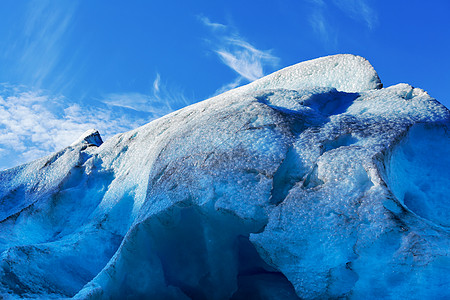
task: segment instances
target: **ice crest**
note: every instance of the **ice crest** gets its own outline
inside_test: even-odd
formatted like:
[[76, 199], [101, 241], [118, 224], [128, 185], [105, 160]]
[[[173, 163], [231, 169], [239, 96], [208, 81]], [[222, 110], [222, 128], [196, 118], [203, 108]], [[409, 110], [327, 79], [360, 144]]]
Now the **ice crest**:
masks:
[[301, 89], [317, 87], [325, 87], [334, 88], [339, 91], [348, 92], [361, 92], [376, 89], [380, 89], [382, 85], [377, 73], [370, 63], [364, 58], [359, 56], [348, 54], [339, 54], [315, 59], [299, 63], [285, 68], [253, 82], [248, 85], [240, 88], [249, 92], [259, 90], [280, 88], [296, 90]]
[[74, 146], [78, 144], [87, 144], [96, 146], [100, 146], [103, 142], [99, 132], [95, 129], [90, 129], [86, 131], [76, 140], [76, 141], [71, 144], [71, 146]]

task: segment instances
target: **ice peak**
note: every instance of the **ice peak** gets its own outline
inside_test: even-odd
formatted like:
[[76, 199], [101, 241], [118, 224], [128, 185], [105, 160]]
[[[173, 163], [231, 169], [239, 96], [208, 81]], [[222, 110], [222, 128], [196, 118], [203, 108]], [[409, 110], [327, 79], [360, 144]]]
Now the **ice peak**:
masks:
[[99, 132], [95, 129], [90, 129], [85, 132], [73, 143], [70, 145], [73, 146], [81, 143], [84, 144], [89, 144], [97, 146], [97, 147], [101, 145], [103, 142]]
[[375, 70], [369, 62], [363, 57], [350, 54], [338, 54], [319, 58], [302, 62], [292, 66], [287, 67], [253, 82], [242, 88], [249, 92], [262, 89], [274, 89], [278, 88], [293, 89], [301, 89], [313, 87], [331, 87], [344, 92], [361, 92], [363, 91], [382, 88], [382, 84]]

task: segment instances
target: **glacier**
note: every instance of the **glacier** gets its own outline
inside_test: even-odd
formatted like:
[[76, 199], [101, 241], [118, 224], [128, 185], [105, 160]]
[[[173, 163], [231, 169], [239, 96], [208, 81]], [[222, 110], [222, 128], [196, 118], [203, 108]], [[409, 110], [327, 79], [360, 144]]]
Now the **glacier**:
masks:
[[71, 145], [54, 154], [20, 166], [0, 172], [0, 298], [75, 299], [445, 299], [450, 296], [450, 111], [424, 91], [404, 83], [383, 88], [377, 73], [366, 59], [349, 53], [315, 59], [286, 68], [246, 85], [174, 112], [139, 128], [103, 141], [96, 130], [89, 130]]

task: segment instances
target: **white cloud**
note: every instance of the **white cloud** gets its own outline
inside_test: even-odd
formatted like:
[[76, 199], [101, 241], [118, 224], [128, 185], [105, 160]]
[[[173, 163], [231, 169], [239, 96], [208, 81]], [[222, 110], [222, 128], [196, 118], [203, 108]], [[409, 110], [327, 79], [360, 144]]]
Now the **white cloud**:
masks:
[[[279, 61], [279, 58], [273, 55], [270, 50], [262, 50], [258, 49], [239, 35], [236, 29], [219, 23], [214, 23], [205, 17], [200, 17], [200, 20], [207, 26], [213, 30], [213, 39], [210, 43], [213, 50], [218, 56], [223, 63], [237, 73], [240, 76], [230, 84], [226, 84], [219, 90], [223, 91], [226, 87], [235, 87], [237, 82], [239, 85], [244, 79], [248, 81], [253, 81], [264, 76], [264, 69], [267, 67], [271, 68], [276, 67]], [[217, 29], [221, 28], [220, 33]]]
[[100, 102], [96, 105], [92, 104], [72, 103], [63, 97], [49, 95], [42, 91], [31, 92], [22, 87], [15, 87], [0, 85], [0, 169], [11, 167], [43, 156], [59, 150], [71, 144], [80, 135], [88, 129], [95, 128], [99, 130], [105, 140], [115, 134], [127, 131], [142, 125], [168, 112], [168, 109], [163, 109], [151, 111], [137, 111], [110, 105], [105, 105]]

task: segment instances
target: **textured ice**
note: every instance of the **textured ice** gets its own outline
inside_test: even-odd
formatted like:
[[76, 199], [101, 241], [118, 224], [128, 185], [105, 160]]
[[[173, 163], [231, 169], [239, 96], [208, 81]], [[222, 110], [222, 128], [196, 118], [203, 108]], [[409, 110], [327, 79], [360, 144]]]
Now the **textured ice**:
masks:
[[70, 146], [50, 156], [0, 173], [0, 293], [4, 298], [147, 299], [290, 299], [367, 298], [444, 299], [450, 297], [450, 173], [450, 112], [422, 90], [401, 84], [382, 89], [377, 74], [364, 58], [348, 55], [337, 55], [298, 64], [242, 87], [175, 112], [135, 130], [118, 135], [102, 143], [99, 133], [92, 129]]
[[359, 56], [347, 54], [328, 56], [300, 63], [283, 69], [254, 82], [242, 88], [248, 91], [254, 91], [266, 89], [281, 88], [294, 90], [315, 87], [333, 87], [340, 91], [349, 92], [359, 92], [381, 88], [382, 84], [375, 70], [367, 60]]

